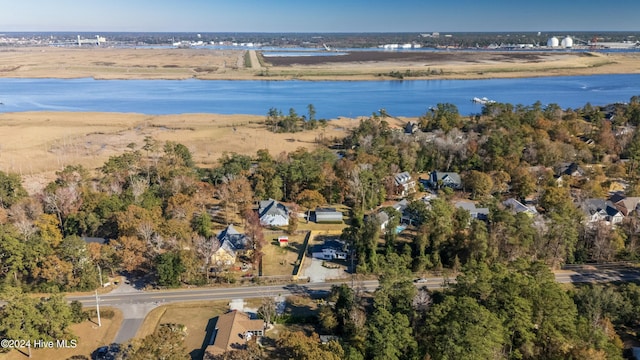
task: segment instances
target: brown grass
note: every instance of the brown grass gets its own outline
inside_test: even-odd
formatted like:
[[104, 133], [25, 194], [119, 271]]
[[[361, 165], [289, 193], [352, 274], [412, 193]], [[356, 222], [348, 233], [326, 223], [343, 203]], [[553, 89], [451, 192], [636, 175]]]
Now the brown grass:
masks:
[[[304, 240], [305, 234], [285, 235], [287, 234], [273, 234], [269, 233], [265, 235], [265, 239], [268, 245], [263, 248], [264, 255], [263, 258], [263, 276], [291, 275], [300, 249]], [[289, 246], [285, 247], [280, 247], [277, 243], [277, 239], [279, 235], [283, 235], [288, 236], [289, 242]]]
[[244, 50], [167, 49], [64, 48], [39, 48], [12, 48], [0, 50], [0, 77], [25, 78], [70, 78], [91, 77], [101, 79], [184, 79], [188, 78], [237, 80], [242, 79], [286, 79], [297, 78], [311, 80], [380, 80], [379, 74], [394, 71], [407, 71], [424, 72], [428, 69], [443, 73], [421, 78], [452, 79], [573, 75], [640, 73], [640, 53], [618, 53], [614, 54], [596, 53], [540, 52], [467, 52], [463, 51], [439, 52], [354, 52], [346, 56], [290, 58], [282, 59], [268, 58], [275, 65], [267, 64], [268, 70], [259, 63], [255, 51], [249, 51], [252, 67], [244, 67]]
[[164, 305], [155, 309], [148, 314], [144, 322], [136, 334], [136, 338], [140, 339], [152, 333], [156, 330], [159, 325], [165, 323], [171, 323], [182, 324], [187, 327], [187, 335], [185, 339], [185, 345], [187, 352], [192, 354], [192, 358], [198, 358], [202, 356], [202, 349], [210, 320], [224, 313], [228, 310], [228, 301], [201, 301], [199, 302], [194, 302]]
[[[283, 152], [291, 152], [302, 146], [310, 150], [317, 146], [316, 139], [323, 136], [327, 138], [342, 138], [347, 134], [346, 130], [359, 125], [357, 120], [343, 118], [330, 121], [326, 128], [290, 134], [277, 134], [267, 131], [264, 124], [264, 116], [246, 115], [193, 114], [153, 116], [138, 114], [104, 113], [26, 112], [0, 114], [0, 171], [22, 174], [32, 193], [51, 180], [54, 172], [68, 165], [82, 164], [90, 170], [99, 167], [110, 157], [130, 150], [127, 146], [133, 142], [138, 150], [144, 145], [144, 137], [149, 136], [161, 141], [177, 141], [187, 146], [199, 166], [210, 167], [217, 163], [217, 159], [225, 152], [234, 152], [247, 155], [255, 155], [257, 150], [266, 148], [274, 157]], [[401, 125], [406, 120], [388, 119]]]
[[[123, 317], [121, 312], [116, 309], [111, 309], [115, 312], [115, 316], [111, 319], [101, 319], [101, 327], [97, 327], [97, 319], [93, 319], [79, 324], [73, 324], [70, 328], [73, 333], [78, 336], [77, 348], [55, 349], [32, 349], [32, 359], [36, 360], [65, 359], [75, 355], [83, 355], [90, 358], [91, 353], [101, 346], [111, 344], [115, 338], [122, 322]], [[17, 360], [28, 359], [27, 350], [24, 348], [24, 353], [14, 350], [6, 354], [0, 355], [0, 359], [13, 360]]]

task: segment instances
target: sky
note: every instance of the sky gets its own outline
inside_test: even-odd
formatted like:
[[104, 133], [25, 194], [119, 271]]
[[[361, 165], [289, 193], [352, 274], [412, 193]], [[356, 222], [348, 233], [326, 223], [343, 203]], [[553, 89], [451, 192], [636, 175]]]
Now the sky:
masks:
[[0, 0], [0, 32], [24, 31], [161, 32], [468, 32], [515, 31], [640, 31], [640, 1], [636, 0], [454, 0], [272, 0], [80, 0]]

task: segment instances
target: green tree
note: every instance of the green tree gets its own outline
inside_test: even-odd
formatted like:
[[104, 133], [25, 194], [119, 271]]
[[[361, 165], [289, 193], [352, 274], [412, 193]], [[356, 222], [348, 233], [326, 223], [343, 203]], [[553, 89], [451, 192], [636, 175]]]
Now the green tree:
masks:
[[473, 198], [483, 198], [491, 194], [494, 186], [494, 183], [490, 175], [479, 171], [471, 170], [464, 178], [464, 183], [466, 188], [470, 190]]
[[296, 198], [297, 203], [303, 207], [307, 209], [307, 221], [308, 223], [311, 210], [312, 209], [324, 204], [326, 204], [326, 199], [316, 190], [304, 190], [298, 194]]
[[0, 207], [9, 208], [19, 200], [28, 196], [27, 191], [23, 188], [21, 179], [19, 175], [11, 173], [7, 173], [0, 171]]
[[184, 344], [185, 331], [183, 326], [177, 325], [162, 324], [153, 334], [147, 336], [139, 342], [134, 342], [124, 357], [133, 360], [188, 360], [191, 358]]
[[435, 360], [449, 360], [462, 359], [475, 360], [498, 359], [502, 358], [502, 349], [506, 342], [505, 333], [503, 326], [499, 318], [484, 307], [478, 304], [476, 300], [466, 296], [460, 297], [447, 296], [441, 303], [432, 306], [425, 326], [429, 341], [427, 345], [429, 355]]
[[311, 121], [315, 121], [316, 119], [316, 110], [314, 105], [313, 104], [309, 104], [307, 105], [308, 115], [308, 120]]
[[276, 343], [279, 355], [280, 354], [279, 358], [295, 360], [310, 360], [314, 359], [333, 360], [339, 360], [344, 358], [344, 351], [337, 341], [331, 341], [326, 345], [320, 344], [319, 336], [314, 332], [311, 336], [307, 336], [300, 331], [292, 332], [284, 330], [280, 335]]
[[186, 146], [182, 144], [170, 141], [167, 141], [164, 146], [164, 156], [170, 165], [182, 166], [190, 168], [194, 166], [194, 162], [192, 158], [192, 154]]
[[14, 339], [31, 340], [40, 339], [50, 341], [66, 339], [68, 340], [74, 337], [68, 328], [73, 319], [71, 307], [60, 294], [38, 300], [25, 294], [18, 292], [14, 292], [5, 306], [0, 309], [0, 337], [4, 339]]
[[369, 332], [368, 339], [368, 348], [369, 358], [376, 360], [388, 360], [411, 359], [414, 357], [417, 347], [417, 343], [413, 337], [408, 316], [401, 313], [392, 313], [384, 308], [376, 308], [370, 317], [367, 326]]
[[0, 277], [5, 283], [10, 282], [17, 286], [20, 278], [21, 278], [26, 265], [27, 251], [26, 244], [18, 238], [19, 236], [14, 226], [7, 224], [6, 225], [0, 224]]
[[156, 269], [158, 277], [158, 282], [160, 286], [176, 287], [180, 285], [181, 276], [185, 269], [179, 253], [171, 252], [167, 252], [156, 256]]

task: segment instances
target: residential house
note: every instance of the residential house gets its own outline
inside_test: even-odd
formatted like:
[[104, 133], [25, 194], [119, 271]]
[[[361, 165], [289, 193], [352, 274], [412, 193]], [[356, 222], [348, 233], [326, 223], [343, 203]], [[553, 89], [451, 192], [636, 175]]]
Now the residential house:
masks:
[[408, 224], [411, 225], [413, 219], [412, 218], [411, 214], [409, 214], [406, 210], [409, 204], [409, 200], [404, 199], [400, 201], [391, 206], [401, 214], [401, 216], [400, 223], [404, 224]]
[[623, 221], [624, 216], [615, 206], [612, 202], [602, 199], [593, 198], [591, 199], [587, 199], [582, 203], [581, 207], [585, 214], [587, 223], [590, 225], [600, 221], [603, 221], [611, 225], [615, 225]]
[[433, 171], [430, 175], [429, 179], [429, 183], [432, 188], [437, 190], [443, 187], [448, 187], [452, 189], [462, 189], [462, 183], [461, 178], [459, 174], [454, 172], [443, 172]]
[[215, 265], [230, 265], [234, 264], [238, 255], [245, 254], [248, 250], [249, 240], [245, 235], [240, 233], [231, 224], [217, 235], [217, 240], [220, 245], [218, 249], [211, 257], [211, 263]]
[[339, 240], [325, 240], [322, 245], [316, 245], [310, 248], [310, 251], [313, 258], [325, 260], [346, 260], [348, 253], [347, 248], [344, 242]]
[[627, 197], [622, 193], [614, 193], [609, 199], [610, 202], [614, 204], [614, 205], [624, 216], [628, 216], [631, 212], [635, 211], [637, 212], [640, 201], [640, 197]]
[[415, 191], [416, 182], [407, 171], [394, 175], [394, 181], [395, 185], [398, 190], [398, 195], [404, 197], [411, 193]]
[[489, 210], [488, 208], [477, 208], [474, 202], [468, 201], [459, 201], [455, 203], [455, 208], [461, 208], [468, 211], [473, 219], [484, 220], [484, 221], [488, 220]]
[[342, 212], [338, 211], [334, 208], [324, 208], [318, 207], [315, 211], [315, 223], [342, 223], [343, 219], [343, 215]]
[[585, 176], [584, 170], [576, 163], [572, 162], [573, 163], [561, 163], [559, 167], [556, 170], [554, 177], [558, 186], [564, 186], [564, 181], [566, 177], [579, 179]]
[[561, 163], [556, 172], [556, 176], [560, 177], [561, 176], [581, 177], [585, 175], [584, 171], [577, 163], [573, 162], [571, 163]]
[[380, 230], [385, 230], [387, 225], [388, 225], [389, 219], [389, 215], [384, 211], [382, 210], [374, 214], [369, 215], [365, 215], [364, 220], [365, 222], [372, 221], [376, 221], [378, 222], [380, 226]]
[[287, 226], [289, 223], [289, 209], [284, 205], [273, 199], [268, 199], [270, 200], [260, 201], [258, 213], [260, 220], [261, 225], [266, 226]]
[[398, 202], [391, 206], [394, 208], [394, 209], [402, 214], [407, 207], [409, 203], [408, 200], [404, 199]]
[[[412, 225], [415, 221], [415, 214], [414, 214], [407, 210], [409, 203], [408, 199], [404, 199], [391, 206], [401, 214], [400, 223], [405, 224]], [[431, 200], [437, 197], [436, 195], [432, 194], [428, 194], [415, 201], [422, 201], [426, 206], [429, 210], [431, 207]]]
[[206, 348], [205, 352], [212, 356], [218, 356], [228, 351], [242, 349], [246, 348], [247, 342], [254, 336], [260, 337], [264, 335], [265, 324], [263, 320], [259, 319], [252, 319], [247, 313], [235, 310], [222, 315], [218, 316], [211, 340]]
[[538, 213], [534, 206], [529, 206], [525, 205], [519, 201], [514, 198], [509, 198], [503, 202], [503, 205], [510, 209], [516, 213], [520, 213], [522, 212], [531, 217], [535, 217]]
[[411, 122], [407, 122], [404, 127], [404, 133], [407, 134], [415, 134], [419, 129], [419, 127], [417, 123]]

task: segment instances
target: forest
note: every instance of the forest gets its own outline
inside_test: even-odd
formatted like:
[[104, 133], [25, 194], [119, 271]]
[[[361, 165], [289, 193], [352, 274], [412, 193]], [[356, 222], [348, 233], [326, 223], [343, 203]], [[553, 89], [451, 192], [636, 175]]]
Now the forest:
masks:
[[[639, 197], [640, 125], [640, 96], [625, 103], [568, 109], [538, 103], [528, 106], [497, 103], [485, 105], [480, 115], [462, 117], [453, 104], [437, 104], [417, 120], [417, 133], [389, 127], [386, 112], [374, 113], [341, 139], [318, 139], [323, 146], [273, 155], [262, 149], [253, 156], [226, 153], [213, 168], [197, 167], [186, 145], [147, 138], [143, 144], [130, 144], [129, 151], [109, 159], [99, 170], [67, 165], [40, 193], [28, 195], [17, 174], [0, 172], [0, 288], [3, 299], [16, 299], [29, 292], [53, 293], [92, 290], [99, 286], [99, 273], [151, 275], [158, 286], [204, 285], [211, 282], [209, 258], [216, 248], [215, 233], [231, 222], [243, 228], [252, 241], [254, 263], [259, 263], [264, 239], [254, 211], [256, 201], [270, 198], [295, 205], [303, 212], [320, 205], [343, 204], [351, 210], [342, 237], [354, 252], [357, 274], [379, 276], [381, 285], [372, 298], [347, 287], [334, 288], [329, 304], [319, 312], [315, 331], [339, 335], [342, 341], [326, 348], [311, 341], [308, 350], [301, 350], [304, 333], [282, 338], [283, 356], [294, 359], [313, 358], [304, 351], [328, 351], [343, 359], [495, 359], [621, 358], [623, 345], [618, 334], [637, 327], [638, 288], [634, 284], [586, 286], [566, 289], [555, 283], [551, 271], [565, 264], [638, 260], [640, 222], [634, 208], [615, 226], [605, 221], [587, 222], [582, 203], [588, 199], [608, 199], [614, 192], [629, 197]], [[418, 177], [433, 171], [459, 172], [463, 189], [440, 188], [427, 203], [417, 196], [425, 188], [407, 196], [408, 205], [402, 214], [388, 205], [401, 199], [392, 176], [403, 171]], [[412, 279], [428, 272], [457, 275], [456, 282], [444, 291], [435, 293], [414, 287]], [[271, 109], [266, 120], [277, 131], [305, 131], [304, 117]], [[391, 230], [405, 218], [412, 219], [409, 228], [400, 234], [363, 218], [382, 209], [389, 214]], [[473, 218], [469, 212], [453, 205], [461, 198], [489, 209], [487, 220]], [[502, 203], [507, 197], [530, 203], [537, 209], [537, 216], [516, 213]], [[583, 170], [580, 176], [557, 175], [563, 163], [577, 163]], [[11, 326], [8, 315], [0, 317], [0, 334], [7, 335]], [[309, 105], [309, 118], [315, 122], [315, 109]], [[33, 308], [51, 309], [45, 302]], [[109, 240], [87, 242], [87, 238]], [[213, 205], [221, 210], [212, 215]]]

